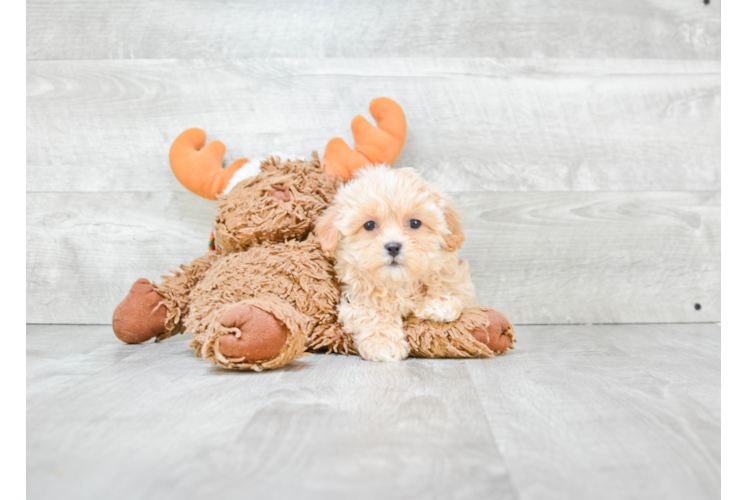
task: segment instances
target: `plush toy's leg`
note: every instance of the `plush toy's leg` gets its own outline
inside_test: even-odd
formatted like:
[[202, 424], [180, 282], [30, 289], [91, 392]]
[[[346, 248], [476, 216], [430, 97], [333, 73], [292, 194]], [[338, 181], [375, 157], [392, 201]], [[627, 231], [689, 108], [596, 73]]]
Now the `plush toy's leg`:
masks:
[[214, 363], [230, 369], [261, 371], [281, 367], [303, 355], [306, 347], [307, 337], [313, 326], [312, 320], [284, 301], [274, 298], [250, 299], [238, 303], [224, 305], [204, 316], [198, 311], [192, 311], [187, 326], [189, 330], [196, 332], [190, 345], [195, 348], [196, 354]]
[[471, 331], [471, 333], [475, 339], [484, 344], [492, 351], [496, 353], [503, 354], [509, 349], [514, 349], [513, 344], [516, 340], [514, 336], [514, 331], [513, 326], [509, 321], [505, 314], [494, 310], [488, 310], [487, 312], [490, 323], [487, 328], [477, 328]]
[[309, 337], [308, 349], [323, 353], [352, 354], [358, 355], [359, 354], [351, 333], [345, 331], [340, 323], [336, 321], [331, 323], [317, 325]]
[[145, 278], [137, 280], [126, 297], [117, 307], [113, 315], [112, 324], [115, 335], [121, 340], [127, 343], [140, 343], [155, 337], [159, 341], [182, 332], [183, 328], [182, 321], [189, 311], [189, 294], [211, 265], [212, 257], [199, 257], [190, 264], [181, 266], [181, 271], [176, 271], [173, 276], [164, 276], [161, 284], [153, 284]]
[[[487, 308], [467, 308], [456, 321], [444, 323], [410, 317], [404, 321], [404, 330], [411, 349], [410, 356], [432, 358], [455, 358], [492, 357], [496, 354], [502, 354], [513, 348], [515, 340], [513, 327], [504, 314]], [[309, 347], [317, 351], [344, 354], [358, 354], [351, 334], [342, 329], [338, 322], [324, 327], [317, 326], [310, 337]]]
[[512, 326], [503, 314], [486, 308], [477, 307], [464, 310], [458, 320], [447, 323], [434, 322], [413, 317], [408, 318], [403, 326], [411, 348], [411, 357], [443, 358], [493, 357], [496, 353], [503, 353], [512, 347], [515, 340]]
[[167, 312], [164, 331], [157, 336], [156, 341], [161, 340], [185, 332], [183, 323], [189, 312], [190, 300], [190, 293], [203, 277], [212, 264], [214, 257], [208, 256], [203, 256], [195, 259], [189, 265], [181, 265], [179, 271], [172, 271], [173, 275], [162, 276], [162, 282], [154, 285], [154, 289], [162, 296]]
[[281, 352], [288, 338], [288, 330], [285, 325], [271, 314], [251, 305], [245, 304], [238, 304], [225, 311], [220, 319], [221, 325], [228, 328], [236, 328], [240, 331], [233, 335], [224, 335], [219, 338], [219, 345], [220, 351], [225, 357], [254, 361], [268, 360], [277, 357]]
[[130, 291], [123, 301], [115, 309], [112, 320], [112, 325], [115, 335], [125, 343], [140, 343], [150, 339], [164, 332], [167, 313], [163, 297], [156, 292], [148, 279], [140, 278], [133, 284]]

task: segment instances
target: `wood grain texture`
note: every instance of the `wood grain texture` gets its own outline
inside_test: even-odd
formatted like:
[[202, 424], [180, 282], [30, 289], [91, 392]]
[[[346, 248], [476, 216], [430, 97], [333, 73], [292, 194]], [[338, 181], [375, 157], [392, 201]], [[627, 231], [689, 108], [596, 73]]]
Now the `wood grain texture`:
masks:
[[539, 326], [518, 328], [518, 347], [507, 355], [488, 360], [410, 360], [389, 364], [368, 363], [356, 357], [314, 355], [297, 361], [282, 370], [257, 374], [227, 372], [192, 356], [185, 337], [172, 338], [159, 344], [125, 345], [116, 340], [109, 327], [27, 326], [27, 495], [29, 499], [146, 498], [246, 498], [248, 493], [263, 498], [438, 498], [700, 499], [720, 497], [720, 327], [716, 325], [618, 325], [614, 326]]
[[[464, 364], [418, 362], [395, 365], [366, 363], [358, 357], [320, 356], [302, 359], [282, 370], [257, 374], [224, 371], [192, 356], [185, 337], [173, 338], [163, 343], [127, 346], [116, 340], [108, 327], [81, 328], [68, 342], [86, 342], [85, 336], [104, 336], [127, 355], [122, 361], [79, 383], [34, 396], [27, 414], [27, 493], [30, 498], [208, 498], [245, 498], [248, 493], [261, 498], [379, 498], [485, 498], [498, 494], [503, 498], [516, 498]], [[58, 337], [58, 372], [75, 373], [80, 350]], [[51, 342], [31, 339], [46, 334], [29, 327], [32, 346]], [[27, 361], [34, 374], [38, 348]]]
[[509, 467], [513, 483], [523, 499], [634, 498], [678, 499], [689, 498], [719, 498], [721, 469], [720, 420], [720, 325], [612, 325], [608, 326], [576, 326], [526, 327], [518, 330], [519, 343], [516, 350], [496, 363], [479, 360], [465, 364], [474, 382], [495, 438]]
[[719, 61], [519, 60], [421, 58], [417, 59], [299, 59], [180, 61], [30, 61], [27, 66], [27, 191], [183, 191], [168, 168], [167, 155], [172, 141], [184, 129], [198, 125], [228, 145], [227, 161], [242, 156], [261, 157], [273, 152], [301, 155], [323, 150], [328, 140], [339, 135], [351, 143], [350, 120], [359, 113], [366, 114], [370, 99], [384, 94], [400, 102], [409, 120], [409, 136], [398, 165], [419, 167], [428, 181], [447, 185], [451, 191], [712, 191], [720, 189], [720, 74]]
[[720, 193], [615, 193], [461, 193], [454, 198], [465, 217], [466, 242], [460, 255], [470, 263], [479, 298], [483, 304], [502, 310], [518, 323], [549, 324], [572, 323], [631, 323], [719, 321], [721, 316], [720, 261]]
[[451, 0], [409, 0], [393, 2], [367, 2], [363, 0], [301, 1], [162, 1], [27, 1], [27, 59], [125, 59], [279, 57], [494, 57], [707, 59], [720, 59], [721, 1], [713, 0], [706, 7], [702, 0], [630, 0], [626, 2], [517, 0], [510, 2], [459, 2]]
[[26, 348], [26, 355], [29, 362], [26, 371], [26, 393], [27, 411], [43, 405], [50, 397], [67, 390], [120, 362], [136, 350], [126, 348], [119, 342], [111, 342], [111, 326], [83, 327], [79, 325], [27, 325]]
[[727, 191], [723, 190], [720, 194], [720, 199], [722, 203], [720, 214], [721, 221], [720, 228], [720, 279], [722, 296], [720, 301], [722, 312], [721, 321], [734, 323], [737, 319], [737, 278], [738, 272], [737, 249], [737, 193], [733, 191]]
[[[516, 324], [683, 322], [720, 321], [720, 197], [718, 193], [456, 193], [455, 202], [465, 216], [466, 243], [459, 255], [470, 263], [480, 303], [506, 312]], [[138, 277], [154, 279], [204, 253], [211, 228], [213, 204], [189, 194], [115, 193], [28, 193], [27, 198], [27, 323], [110, 323], [113, 310]]]
[[27, 323], [110, 323], [113, 310], [138, 277], [147, 277], [154, 280], [183, 263], [187, 263], [206, 252], [213, 221], [214, 203], [191, 194], [109, 193], [43, 194], [27, 194], [26, 269]]

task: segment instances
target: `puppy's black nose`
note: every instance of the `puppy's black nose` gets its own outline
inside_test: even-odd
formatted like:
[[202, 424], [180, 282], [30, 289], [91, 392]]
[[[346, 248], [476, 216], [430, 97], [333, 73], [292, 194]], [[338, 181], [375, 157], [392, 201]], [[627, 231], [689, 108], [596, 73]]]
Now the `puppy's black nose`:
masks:
[[394, 242], [390, 242], [385, 245], [385, 249], [386, 249], [390, 256], [395, 257], [399, 252], [402, 246], [400, 243]]

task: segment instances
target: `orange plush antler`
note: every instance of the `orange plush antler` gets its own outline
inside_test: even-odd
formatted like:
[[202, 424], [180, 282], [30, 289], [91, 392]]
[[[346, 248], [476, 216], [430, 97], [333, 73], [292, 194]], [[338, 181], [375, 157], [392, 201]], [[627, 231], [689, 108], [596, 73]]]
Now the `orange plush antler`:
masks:
[[386, 164], [391, 165], [398, 157], [405, 143], [407, 129], [405, 116], [400, 106], [395, 101], [381, 96], [370, 103], [369, 111], [377, 124], [376, 128], [360, 115], [354, 118], [351, 126], [354, 138], [354, 147], [353, 151], [341, 138], [335, 138], [329, 141], [325, 150], [323, 162], [326, 172], [331, 175], [338, 175], [345, 181], [349, 180], [356, 170], [368, 164]]
[[217, 195], [223, 192], [235, 172], [249, 160], [245, 158], [236, 160], [227, 168], [222, 168], [224, 154], [226, 149], [224, 144], [219, 141], [212, 141], [204, 147], [206, 136], [205, 132], [198, 128], [191, 128], [180, 134], [172, 145], [169, 155], [170, 163], [174, 174], [183, 186], [194, 193], [202, 197], [215, 200]]

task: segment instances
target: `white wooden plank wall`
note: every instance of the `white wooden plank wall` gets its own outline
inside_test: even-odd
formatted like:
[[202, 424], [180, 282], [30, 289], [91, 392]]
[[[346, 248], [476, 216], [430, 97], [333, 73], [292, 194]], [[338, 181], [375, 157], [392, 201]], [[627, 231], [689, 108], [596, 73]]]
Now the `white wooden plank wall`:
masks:
[[276, 2], [266, 0], [200, 1], [116, 1], [112, 0], [50, 1], [27, 1], [27, 59], [159, 59], [285, 57], [439, 57], [673, 59], [720, 59], [720, 0], [712, 0], [707, 8], [701, 0], [629, 0], [625, 2], [601, 2], [597, 0], [531, 0], [462, 2], [454, 0], [408, 0], [386, 1], [346, 0], [315, 1], [295, 0]]
[[166, 159], [170, 143], [182, 129], [198, 125], [228, 145], [228, 156], [260, 156], [276, 151], [307, 155], [336, 134], [350, 140], [349, 121], [375, 97], [383, 94], [399, 101], [409, 118], [409, 139], [398, 165], [420, 168], [425, 177], [451, 191], [466, 217], [468, 241], [461, 255], [471, 262], [481, 302], [506, 311], [516, 323], [700, 322], [720, 320], [720, 1], [644, 0], [625, 2], [516, 0], [512, 2], [147, 2], [27, 2], [27, 323], [105, 323], [136, 277], [154, 278], [203, 253], [212, 220], [212, 203], [190, 195], [173, 178]]

